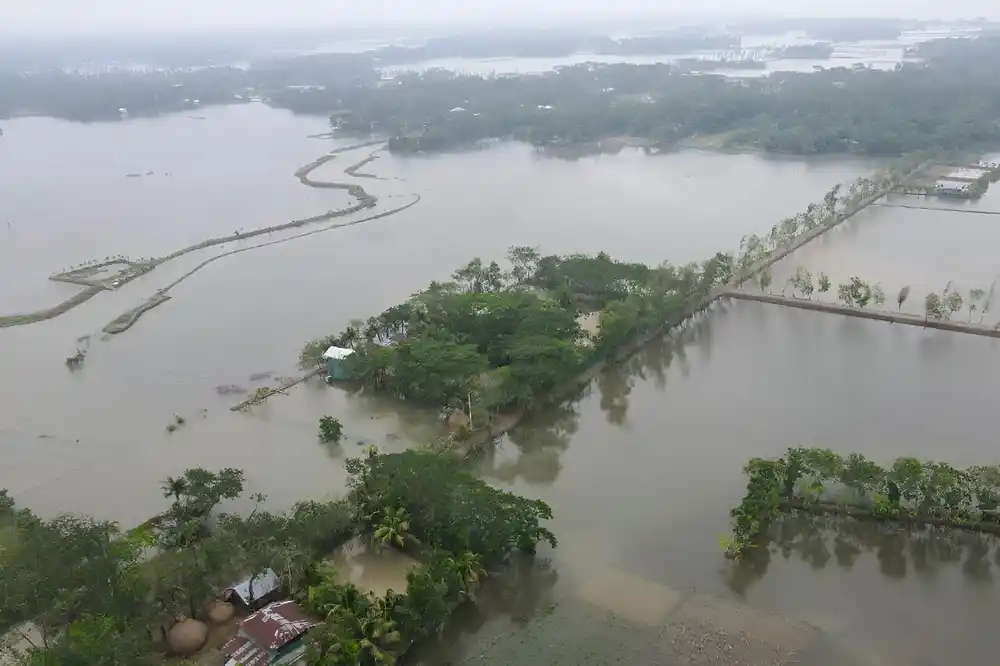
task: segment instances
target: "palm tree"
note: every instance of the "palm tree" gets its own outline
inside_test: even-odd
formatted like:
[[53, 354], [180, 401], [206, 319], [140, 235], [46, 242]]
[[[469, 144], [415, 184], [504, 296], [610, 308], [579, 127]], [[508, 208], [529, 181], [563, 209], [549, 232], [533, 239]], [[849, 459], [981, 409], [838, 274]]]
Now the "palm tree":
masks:
[[401, 636], [394, 621], [369, 618], [362, 622], [363, 637], [359, 642], [360, 653], [369, 655], [374, 663], [392, 666], [396, 663], [397, 659], [387, 648], [400, 640]]
[[188, 489], [188, 483], [185, 477], [180, 477], [176, 478], [172, 477], [167, 477], [161, 485], [161, 489], [165, 498], [174, 497], [176, 503], [180, 501], [180, 497]]
[[402, 550], [407, 542], [418, 543], [417, 539], [409, 533], [410, 526], [408, 514], [405, 509], [397, 509], [390, 507], [383, 511], [380, 524], [373, 534], [373, 541], [379, 546], [392, 545]]
[[487, 573], [483, 567], [479, 556], [472, 552], [466, 551], [458, 558], [454, 562], [455, 569], [461, 582], [461, 587], [464, 594], [471, 599], [473, 598], [473, 588], [478, 582], [487, 576]]

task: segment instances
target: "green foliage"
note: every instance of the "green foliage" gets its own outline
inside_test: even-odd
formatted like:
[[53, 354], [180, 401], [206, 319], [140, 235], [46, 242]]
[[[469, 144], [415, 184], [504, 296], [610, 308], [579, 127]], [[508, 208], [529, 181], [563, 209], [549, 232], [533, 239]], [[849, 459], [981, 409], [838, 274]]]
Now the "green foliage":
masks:
[[537, 542], [544, 540], [555, 546], [555, 536], [540, 525], [541, 521], [551, 518], [551, 510], [544, 502], [526, 499], [493, 488], [467, 470], [456, 457], [416, 451], [409, 451], [398, 454], [381, 454], [371, 451], [366, 458], [348, 460], [352, 500], [359, 516], [366, 516], [366, 528], [373, 532], [382, 526], [379, 521], [391, 508], [395, 517], [401, 509], [408, 518], [408, 533], [418, 538], [423, 545], [459, 556], [467, 551], [479, 556], [487, 566], [499, 563], [514, 549], [533, 553]]
[[161, 545], [165, 548], [176, 548], [185, 546], [207, 535], [208, 531], [208, 521], [212, 510], [224, 499], [235, 499], [243, 490], [244, 479], [241, 471], [228, 468], [213, 473], [198, 467], [186, 471], [182, 477], [165, 479], [161, 487], [165, 497], [175, 497], [171, 506], [161, 517], [159, 523]]
[[858, 276], [852, 276], [848, 282], [838, 286], [838, 299], [849, 307], [865, 308], [873, 296], [872, 288], [868, 283], [863, 281]]
[[757, 280], [761, 291], [767, 292], [772, 282], [772, 276], [769, 268], [764, 268], [758, 273]]
[[319, 438], [322, 442], [335, 444], [340, 442], [343, 436], [343, 427], [339, 420], [331, 416], [327, 415], [320, 418], [319, 423]]
[[946, 318], [950, 319], [953, 314], [961, 310], [963, 305], [963, 297], [958, 291], [951, 291], [946, 294], [943, 302], [946, 313]]
[[812, 273], [803, 267], [799, 267], [789, 281], [793, 289], [801, 292], [803, 296], [810, 298], [815, 289], [813, 283]]
[[727, 555], [737, 557], [756, 545], [757, 540], [780, 510], [782, 484], [784, 479], [785, 461], [769, 461], [755, 458], [749, 462], [744, 471], [749, 476], [746, 495], [740, 505], [731, 511], [733, 535], [729, 541]]
[[902, 304], [905, 302], [909, 295], [911, 286], [907, 285], [902, 287], [897, 297], [897, 309], [901, 308]]
[[843, 457], [827, 449], [790, 449], [784, 457], [769, 461], [753, 459], [745, 470], [749, 478], [747, 492], [741, 505], [732, 510], [733, 534], [726, 542], [730, 556], [739, 556], [755, 545], [778, 512], [800, 505], [820, 510], [829, 507], [855, 515], [920, 522], [942, 521], [948, 525], [974, 528], [983, 523], [989, 524], [991, 529], [1000, 524], [1000, 466], [983, 466], [960, 470], [943, 463], [921, 461], [911, 457], [897, 458], [890, 468], [884, 468], [856, 453]]
[[46, 643], [58, 636], [68, 625], [85, 616], [105, 616], [122, 627], [141, 612], [148, 588], [139, 570], [140, 556], [147, 544], [143, 539], [122, 534], [115, 524], [82, 517], [66, 515], [43, 521], [28, 511], [18, 512], [16, 546], [5, 553], [3, 574], [0, 578], [0, 616], [5, 626], [31, 620], [39, 628]]
[[939, 295], [932, 292], [927, 295], [924, 302], [925, 318], [940, 321], [946, 316], [946, 311], [944, 303]]
[[831, 282], [829, 276], [825, 273], [820, 273], [818, 280], [818, 286], [817, 290], [821, 293], [828, 293], [831, 287]]
[[419, 543], [416, 537], [410, 534], [410, 525], [406, 509], [398, 509], [391, 507], [386, 507], [369, 518], [374, 528], [372, 535], [372, 541], [379, 547], [392, 546], [402, 550], [410, 543], [415, 545]]
[[26, 666], [120, 666], [124, 664], [139, 666], [155, 666], [158, 662], [151, 650], [147, 639], [142, 632], [142, 628], [133, 626], [106, 615], [86, 615], [68, 625], [63, 636], [50, 645], [38, 647], [29, 651], [22, 663]]

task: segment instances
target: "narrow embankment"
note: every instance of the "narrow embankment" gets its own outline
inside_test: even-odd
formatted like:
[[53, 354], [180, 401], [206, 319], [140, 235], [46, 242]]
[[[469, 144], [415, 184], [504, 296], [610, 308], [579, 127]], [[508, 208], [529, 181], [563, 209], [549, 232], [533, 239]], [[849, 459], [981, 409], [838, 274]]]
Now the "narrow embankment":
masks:
[[[608, 366], [627, 360], [651, 342], [668, 331], [680, 326], [707, 309], [716, 301], [762, 270], [769, 267], [823, 234], [837, 227], [887, 194], [888, 190], [881, 190], [862, 200], [852, 209], [838, 214], [828, 222], [798, 236], [787, 243], [774, 249], [761, 259], [742, 270], [737, 271], [728, 284], [715, 288], [704, 296], [691, 298], [680, 313], [652, 329], [638, 336], [631, 342], [621, 347], [605, 359], [596, 361], [572, 380], [555, 389], [532, 406], [531, 410], [523, 410], [510, 414], [501, 427], [495, 428], [480, 436], [489, 439], [499, 436], [514, 428], [529, 415], [530, 411], [537, 411], [567, 398], [582, 390]], [[468, 455], [474, 453], [479, 442], [470, 440], [464, 453]], [[918, 172], [926, 165], [921, 165], [906, 177]]]
[[732, 289], [724, 292], [723, 296], [740, 300], [746, 300], [855, 317], [941, 330], [964, 333], [996, 338], [1000, 337], [1000, 329], [981, 324], [955, 321], [927, 319], [917, 315], [881, 310], [871, 310], [850, 307], [828, 302], [743, 291]]
[[135, 324], [143, 313], [159, 305], [170, 298], [167, 292], [213, 262], [229, 256], [296, 240], [316, 234], [375, 221], [401, 212], [415, 205], [420, 202], [420, 195], [414, 194], [414, 200], [401, 206], [373, 215], [356, 220], [336, 224], [276, 240], [236, 249], [213, 256], [200, 263], [183, 275], [159, 291], [149, 300], [118, 317], [102, 329], [105, 333], [116, 334], [123, 332]]
[[[226, 236], [207, 239], [148, 262], [151, 270], [164, 263], [190, 253], [223, 244], [288, 230], [354, 214], [376, 205], [377, 199], [358, 184], [314, 180], [309, 176], [314, 170], [336, 158], [339, 154], [385, 143], [379, 140], [359, 143], [335, 149], [296, 170], [293, 175], [304, 185], [315, 188], [344, 190], [358, 201], [353, 205], [314, 216]], [[0, 328], [31, 324], [55, 318], [80, 305], [104, 290], [100, 287], [90, 287], [55, 306], [33, 312], [10, 315], [0, 315]], [[150, 300], [118, 317], [105, 328], [106, 332], [121, 332], [131, 326], [142, 313], [165, 301], [154, 296]], [[362, 177], [378, 178], [370, 174], [357, 174], [358, 170], [378, 158], [373, 152], [363, 160], [346, 168], [345, 173]], [[397, 213], [419, 202], [418, 196], [414, 202], [377, 215], [359, 220], [354, 223], [367, 222]], [[280, 241], [275, 241], [237, 250], [241, 251], [267, 246]], [[188, 276], [210, 261], [208, 260], [183, 277]], [[324, 231], [351, 224], [329, 226]], [[291, 240], [308, 234], [301, 234], [281, 241]], [[237, 251], [233, 251], [219, 256], [227, 256]]]
[[874, 206], [889, 208], [898, 208], [916, 210], [924, 210], [950, 212], [975, 214], [990, 215], [1000, 215], [1000, 211], [996, 211], [964, 208], [944, 207], [925, 206], [902, 204], [875, 203]]
[[28, 313], [0, 316], [0, 328], [18, 326], [36, 323], [57, 317], [80, 305], [103, 291], [101, 287], [92, 286], [84, 289], [80, 292], [59, 304], [53, 307]]

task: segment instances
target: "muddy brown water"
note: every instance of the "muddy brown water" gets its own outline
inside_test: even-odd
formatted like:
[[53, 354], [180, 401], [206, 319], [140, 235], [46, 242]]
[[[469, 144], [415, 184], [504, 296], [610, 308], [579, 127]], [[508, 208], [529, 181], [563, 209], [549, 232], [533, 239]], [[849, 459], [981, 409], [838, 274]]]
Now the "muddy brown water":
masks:
[[[292, 375], [302, 341], [378, 312], [477, 255], [499, 259], [510, 244], [528, 244], [559, 252], [607, 252], [641, 262], [690, 261], [736, 246], [744, 232], [763, 233], [838, 183], [875, 170], [872, 161], [779, 160], [691, 151], [652, 158], [635, 151], [563, 161], [538, 156], [528, 147], [506, 144], [490, 150], [427, 158], [382, 157], [367, 168], [387, 180], [363, 182], [387, 209], [418, 192], [422, 203], [397, 216], [219, 260], [170, 292], [173, 298], [113, 340], [101, 340], [99, 328], [211, 254], [181, 259], [52, 321], [0, 331], [0, 483], [45, 516], [69, 509], [135, 524], [163, 507], [158, 482], [191, 466], [238, 466], [275, 507], [344, 491], [343, 461], [369, 443], [398, 451], [439, 431], [433, 415], [397, 402], [354, 394], [314, 380], [243, 415], [228, 412], [238, 396], [219, 395], [216, 386], [258, 387], [254, 374]], [[886, 459], [905, 453], [940, 458], [959, 465], [991, 462], [997, 418], [989, 400], [998, 357], [994, 342], [748, 303], [714, 311], [681, 342], [651, 345], [624, 367], [604, 372], [580, 399], [541, 415], [510, 435], [481, 469], [490, 482], [551, 502], [560, 543], [547, 569], [522, 564], [477, 613], [461, 613], [444, 646], [414, 655], [427, 663], [509, 663], [521, 644], [536, 663], [580, 663], [567, 646], [584, 644], [597, 663], [611, 662], [631, 629], [662, 656], [691, 636], [665, 621], [729, 613], [723, 605], [704, 612], [701, 598], [740, 602], [821, 627], [826, 635], [888, 663], [940, 663], [949, 654], [986, 655], [995, 646], [983, 623], [997, 608], [982, 556], [944, 554], [931, 577], [912, 565], [900, 576], [900, 535], [890, 535], [891, 547], [862, 549], [849, 568], [841, 565], [796, 545], [748, 571], [729, 571], [717, 545], [744, 484], [740, 469], [750, 456], [776, 454], [793, 445], [827, 446]], [[259, 106], [206, 110], [203, 123], [177, 118], [80, 127], [37, 118], [8, 122], [0, 152], [2, 188], [0, 223], [3, 312], [48, 305], [60, 297], [43, 278], [50, 272], [94, 256], [161, 254], [204, 237], [320, 212], [346, 203], [341, 194], [304, 189], [290, 174], [338, 142], [304, 139], [324, 129], [322, 120], [296, 117]], [[343, 420], [347, 439], [337, 447], [321, 447], [316, 438], [316, 420], [327, 413]], [[972, 245], [956, 243], [954, 252], [967, 253], [976, 276], [989, 274], [989, 255]], [[85, 334], [94, 334], [82, 369], [70, 373], [63, 362]], [[369, 150], [322, 166], [316, 178], [334, 178]], [[875, 229], [898, 213], [885, 209], [872, 213]], [[931, 225], [913, 251], [930, 253]], [[628, 589], [648, 592], [629, 610]], [[52, 138], [74, 159], [55, 159]], [[186, 420], [175, 432], [165, 432], [177, 413]], [[149, 170], [157, 177], [125, 178], [127, 172]], [[853, 257], [846, 234], [838, 258]]]

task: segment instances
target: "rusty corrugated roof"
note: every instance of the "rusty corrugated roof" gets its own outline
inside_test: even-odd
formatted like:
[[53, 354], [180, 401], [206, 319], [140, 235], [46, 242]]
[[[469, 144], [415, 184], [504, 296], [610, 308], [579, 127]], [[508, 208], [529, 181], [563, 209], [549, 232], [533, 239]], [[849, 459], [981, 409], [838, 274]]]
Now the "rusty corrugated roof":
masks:
[[266, 666], [269, 661], [269, 655], [262, 649], [256, 645], [248, 638], [241, 635], [237, 635], [225, 644], [223, 648], [223, 653], [229, 657], [231, 662], [234, 662], [240, 666]]
[[240, 632], [251, 640], [257, 646], [269, 651], [275, 651], [299, 637], [318, 623], [307, 617], [301, 610], [294, 601], [287, 600], [268, 605], [245, 619], [241, 623]]

